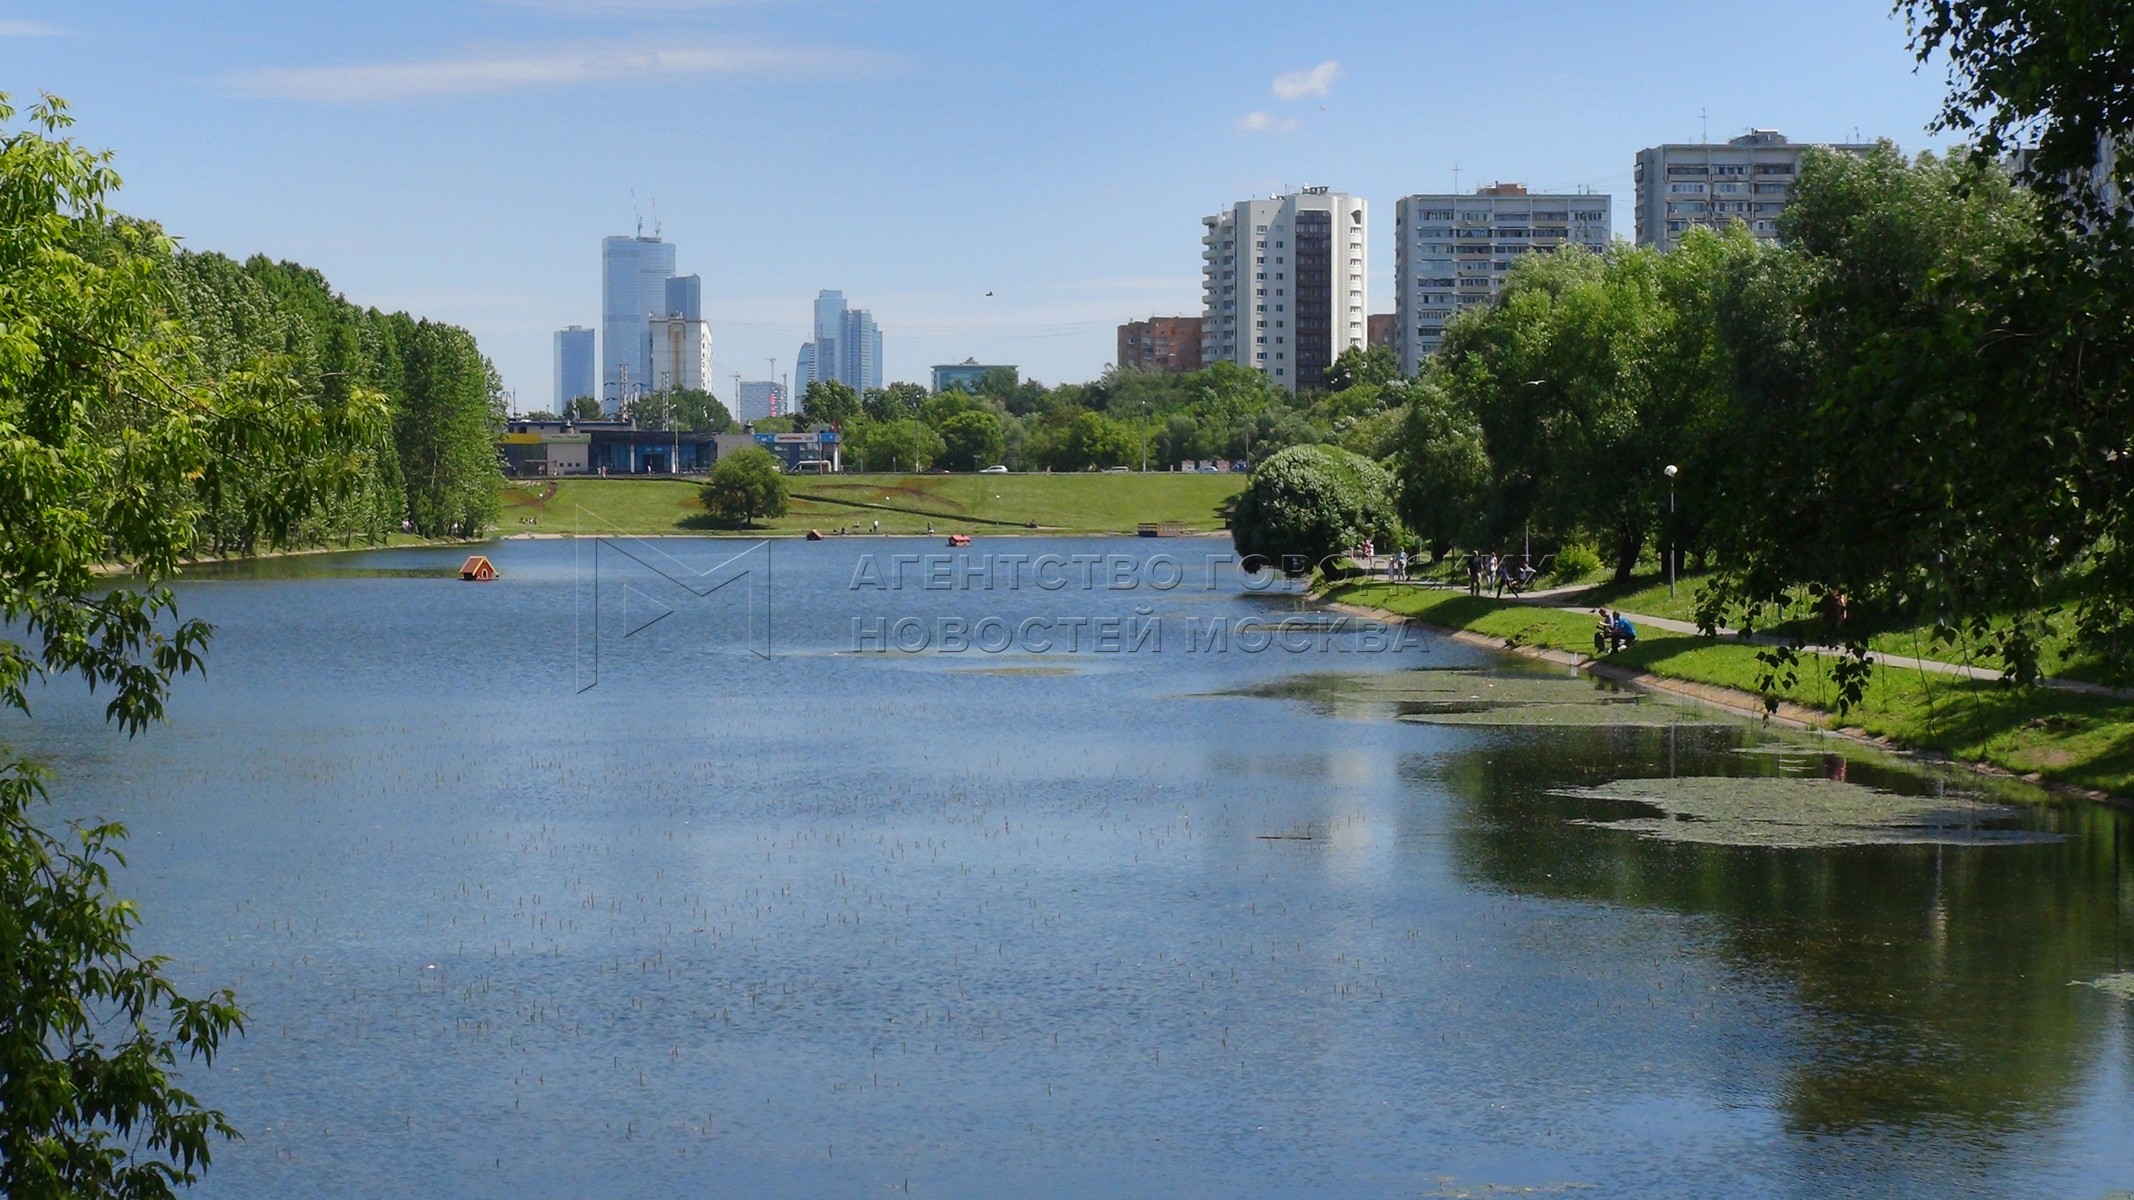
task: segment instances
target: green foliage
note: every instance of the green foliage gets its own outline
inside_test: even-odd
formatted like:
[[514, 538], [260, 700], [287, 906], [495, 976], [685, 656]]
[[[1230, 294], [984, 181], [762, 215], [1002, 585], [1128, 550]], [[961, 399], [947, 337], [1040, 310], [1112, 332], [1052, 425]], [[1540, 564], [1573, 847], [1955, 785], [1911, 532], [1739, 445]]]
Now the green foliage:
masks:
[[1556, 553], [1552, 566], [1554, 580], [1560, 583], [1574, 583], [1585, 579], [1601, 569], [1600, 558], [1591, 546], [1583, 542], [1571, 542]]
[[734, 426], [734, 420], [725, 406], [710, 393], [701, 389], [677, 389], [643, 395], [625, 408], [623, 415], [643, 430], [668, 431], [670, 415], [673, 428], [683, 431], [720, 433], [729, 432]]
[[501, 476], [495, 465], [494, 439], [500, 431], [501, 388], [470, 334], [456, 327], [421, 321], [402, 328], [403, 388], [394, 426], [400, 467], [406, 486], [408, 519], [414, 532], [427, 536], [480, 537], [498, 513]]
[[1353, 346], [1344, 350], [1329, 367], [1324, 375], [1325, 391], [1336, 392], [1360, 386], [1378, 387], [1400, 378], [1399, 363], [1392, 350], [1384, 346], [1374, 345], [1369, 347]]
[[162, 972], [167, 960], [141, 957], [131, 948], [138, 913], [111, 893], [110, 867], [123, 861], [116, 848], [126, 831], [116, 823], [79, 828], [67, 840], [50, 835], [30, 821], [29, 810], [44, 799], [41, 777], [25, 763], [0, 763], [0, 911], [8, 914], [0, 932], [8, 967], [0, 979], [0, 1114], [0, 1193], [13, 1197], [169, 1197], [208, 1164], [213, 1141], [237, 1136], [221, 1113], [203, 1107], [171, 1078], [183, 1061], [211, 1062], [226, 1037], [243, 1032], [243, 1017], [228, 989], [198, 1000], [185, 997]]
[[816, 426], [841, 425], [863, 412], [858, 396], [850, 386], [835, 380], [813, 380], [808, 385], [801, 399], [801, 415]]
[[928, 398], [927, 390], [922, 385], [906, 382], [894, 382], [883, 388], [869, 390], [863, 402], [864, 413], [868, 419], [876, 421], [916, 418]]
[[[201, 667], [208, 626], [179, 618], [165, 580], [186, 558], [227, 539], [258, 549], [283, 546], [356, 511], [381, 477], [380, 449], [390, 436], [386, 397], [345, 369], [359, 357], [352, 337], [317, 337], [316, 305], [283, 302], [290, 277], [274, 271], [238, 287], [226, 262], [186, 275], [159, 229], [111, 214], [106, 202], [118, 183], [108, 160], [67, 140], [64, 103], [48, 97], [0, 141], [0, 531], [0, 607], [10, 623], [0, 646], [0, 704], [26, 714], [38, 679], [71, 675], [108, 692], [107, 718], [136, 733], [161, 717], [171, 678]], [[196, 1179], [230, 1125], [175, 1081], [182, 1061], [207, 1064], [243, 1021], [228, 991], [190, 1000], [162, 975], [163, 961], [134, 952], [135, 911], [109, 891], [120, 827], [97, 824], [62, 840], [39, 828], [30, 815], [44, 795], [36, 768], [10, 760], [0, 764], [0, 1104], [0, 1194], [22, 1197], [163, 1198]], [[0, 95], [0, 126], [16, 114]]]
[[864, 470], [923, 471], [946, 452], [943, 437], [929, 426], [916, 419], [899, 419], [886, 422], [867, 422], [855, 427], [847, 440], [847, 453], [859, 460]]
[[1068, 408], [1056, 410], [1042, 422], [1024, 452], [1037, 467], [1055, 471], [1080, 471], [1127, 465], [1138, 460], [1141, 442], [1129, 427], [1101, 413]]
[[566, 406], [565, 417], [576, 420], [599, 420], [603, 415], [599, 400], [589, 396], [580, 396], [572, 399]]
[[1414, 389], [1412, 399], [1401, 419], [1397, 449], [1393, 452], [1397, 509], [1403, 521], [1422, 538], [1434, 561], [1462, 541], [1472, 544], [1485, 540], [1491, 478], [1491, 462], [1481, 426], [1467, 407], [1434, 380]]
[[744, 527], [763, 519], [774, 519], [787, 513], [791, 495], [777, 457], [767, 450], [752, 447], [718, 458], [700, 494], [701, 503], [713, 521], [733, 527]]
[[1400, 540], [1390, 475], [1380, 465], [1335, 447], [1315, 445], [1284, 449], [1256, 465], [1234, 511], [1230, 529], [1239, 555], [1281, 563], [1289, 555], [1300, 555], [1313, 567], [1370, 539], [1390, 548]]
[[999, 460], [1004, 446], [1004, 436], [1000, 418], [989, 411], [978, 409], [955, 414], [940, 425], [940, 436], [944, 444], [942, 463], [953, 470], [978, 470]]

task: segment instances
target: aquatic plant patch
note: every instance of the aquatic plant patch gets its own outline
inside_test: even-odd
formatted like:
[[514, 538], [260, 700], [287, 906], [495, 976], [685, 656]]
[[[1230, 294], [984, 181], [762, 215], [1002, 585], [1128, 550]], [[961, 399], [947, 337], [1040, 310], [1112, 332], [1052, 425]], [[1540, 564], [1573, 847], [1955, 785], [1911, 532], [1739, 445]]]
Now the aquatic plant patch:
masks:
[[1629, 802], [1659, 810], [1661, 816], [1575, 822], [1660, 840], [1699, 844], [1798, 849], [1895, 844], [2006, 845], [2060, 841], [2062, 835], [2005, 826], [2022, 810], [1963, 798], [1904, 795], [1824, 778], [1691, 776], [1667, 779], [1622, 779], [1598, 786], [1558, 790], [1553, 795], [1612, 803]]

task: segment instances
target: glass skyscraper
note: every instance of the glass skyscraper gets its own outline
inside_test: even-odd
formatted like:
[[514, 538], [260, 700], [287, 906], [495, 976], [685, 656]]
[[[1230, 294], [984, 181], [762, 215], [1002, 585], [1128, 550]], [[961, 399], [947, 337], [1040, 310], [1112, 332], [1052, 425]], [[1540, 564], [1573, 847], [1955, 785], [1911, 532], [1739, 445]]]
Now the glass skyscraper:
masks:
[[574, 325], [554, 334], [554, 388], [553, 411], [558, 415], [566, 415], [570, 401], [581, 397], [598, 396], [595, 355], [595, 332], [590, 328]]
[[814, 338], [802, 346], [797, 360], [793, 391], [796, 396], [803, 394], [808, 383], [817, 379], [841, 381], [861, 393], [882, 387], [882, 335], [869, 310], [849, 308], [840, 290], [823, 290], [814, 303]]
[[625, 391], [653, 390], [650, 323], [654, 316], [668, 314], [669, 280], [675, 275], [675, 247], [658, 238], [616, 236], [602, 239], [602, 294], [601, 401], [604, 412], [613, 412], [626, 400]]

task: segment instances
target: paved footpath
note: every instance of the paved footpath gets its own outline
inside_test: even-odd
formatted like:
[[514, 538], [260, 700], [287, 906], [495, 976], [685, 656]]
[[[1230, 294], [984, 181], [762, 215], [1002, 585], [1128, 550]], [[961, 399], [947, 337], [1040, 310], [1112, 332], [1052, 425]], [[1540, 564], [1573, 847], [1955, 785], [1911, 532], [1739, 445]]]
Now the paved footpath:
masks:
[[[1987, 668], [1881, 652], [1873, 652], [1877, 662], [1888, 667], [1983, 680], [2001, 679], [2000, 671]], [[1590, 614], [1601, 605], [1594, 603], [1567, 605], [1554, 602], [1586, 590], [1582, 585], [1529, 591], [1511, 602], [1553, 608], [1560, 611]], [[2040, 686], [2055, 690], [2125, 699], [2129, 691], [2086, 682], [2048, 677], [2040, 681]], [[1697, 636], [1701, 631], [1691, 622], [1630, 612], [1624, 612], [1635, 626]], [[1783, 639], [1768, 635], [1754, 635], [1744, 640], [1757, 644], [1782, 645]], [[1841, 647], [1810, 645], [1802, 648], [1835, 655], [1845, 653]], [[1722, 627], [1716, 632], [1720, 636], [1740, 639], [1738, 631]]]

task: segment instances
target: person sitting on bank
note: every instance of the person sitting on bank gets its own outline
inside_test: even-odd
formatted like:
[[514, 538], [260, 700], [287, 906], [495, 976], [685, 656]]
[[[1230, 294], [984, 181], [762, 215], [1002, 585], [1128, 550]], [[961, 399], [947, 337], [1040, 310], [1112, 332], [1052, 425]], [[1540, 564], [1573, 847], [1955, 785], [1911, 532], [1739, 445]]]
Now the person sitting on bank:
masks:
[[1621, 611], [1617, 611], [1614, 615], [1613, 632], [1611, 636], [1611, 651], [1618, 650], [1634, 645], [1638, 636], [1636, 629]]
[[1638, 635], [1635, 628], [1620, 611], [1612, 613], [1604, 608], [1597, 611], [1599, 617], [1594, 634], [1595, 654], [1611, 653], [1635, 644]]

